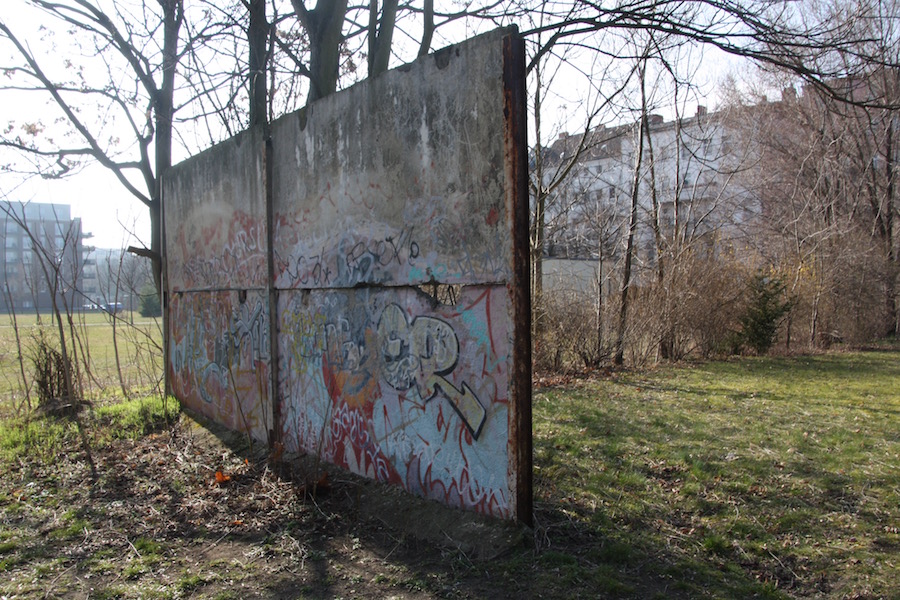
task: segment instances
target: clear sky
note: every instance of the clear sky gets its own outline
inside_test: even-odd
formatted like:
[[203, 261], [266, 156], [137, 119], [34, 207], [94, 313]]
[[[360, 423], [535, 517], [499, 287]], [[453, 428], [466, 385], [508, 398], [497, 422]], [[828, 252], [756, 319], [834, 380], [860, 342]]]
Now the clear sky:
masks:
[[82, 218], [82, 232], [92, 234], [92, 238], [84, 240], [86, 245], [102, 248], [122, 248], [132, 245], [150, 247], [150, 222], [148, 208], [132, 197], [110, 173], [100, 166], [92, 165], [76, 175], [63, 180], [43, 180], [35, 178], [23, 183], [12, 192], [5, 186], [5, 199], [10, 201], [67, 204], [72, 205], [72, 216]]

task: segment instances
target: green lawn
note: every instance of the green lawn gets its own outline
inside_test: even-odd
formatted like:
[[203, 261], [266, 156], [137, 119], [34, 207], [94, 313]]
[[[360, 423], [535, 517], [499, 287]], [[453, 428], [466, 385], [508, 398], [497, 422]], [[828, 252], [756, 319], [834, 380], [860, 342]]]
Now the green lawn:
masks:
[[[887, 350], [789, 358], [751, 358], [614, 375], [558, 387], [536, 388], [534, 398], [534, 464], [535, 516], [534, 545], [482, 561], [413, 540], [415, 562], [404, 564], [399, 540], [383, 547], [376, 544], [380, 526], [367, 531], [340, 499], [353, 498], [353, 484], [343, 480], [312, 514], [328, 515], [327, 522], [355, 528], [352, 543], [335, 537], [336, 547], [364, 550], [378, 557], [371, 569], [406, 569], [416, 581], [453, 581], [462, 591], [455, 597], [441, 587], [419, 597], [642, 598], [899, 598], [900, 573], [900, 351]], [[81, 424], [49, 419], [0, 421], [0, 472], [53, 471], [55, 456], [68, 456], [69, 470], [86, 444], [99, 451], [117, 437], [136, 438], [175, 419], [176, 404], [144, 399], [84, 412]], [[32, 534], [18, 533], [21, 523], [7, 510], [8, 532], [0, 525], [0, 574], [32, 559], [18, 545]], [[302, 539], [320, 549], [334, 529], [308, 530], [310, 541], [274, 517], [265, 542]], [[343, 573], [356, 559], [338, 552], [322, 554], [321, 568]], [[164, 472], [177, 496], [194, 494], [181, 479], [181, 465]], [[379, 577], [362, 578], [377, 588]], [[150, 465], [168, 465], [167, 461], [154, 458]], [[250, 537], [244, 554], [255, 551]], [[120, 473], [103, 473], [100, 477], [125, 477]], [[93, 490], [77, 492], [89, 499]]]
[[[112, 393], [122, 395], [122, 380], [127, 390], [144, 391], [153, 386], [162, 370], [161, 336], [161, 323], [159, 319], [143, 318], [137, 313], [122, 312], [118, 315], [114, 326], [110, 316], [102, 312], [86, 312], [73, 314], [74, 338], [84, 379], [87, 398], [96, 400]], [[49, 314], [41, 315], [39, 324], [36, 314], [17, 315], [19, 341], [10, 315], [0, 314], [0, 417], [24, 402], [26, 386], [31, 386], [34, 375], [32, 360], [42, 331], [55, 345], [58, 335], [56, 323]], [[65, 333], [72, 349], [72, 328], [66, 323]], [[24, 382], [19, 360], [20, 349], [24, 364]]]
[[671, 588], [656, 591], [663, 597], [675, 590], [688, 597], [812, 596], [866, 598], [897, 597], [900, 568], [900, 352], [866, 352], [794, 358], [752, 358], [615, 377], [559, 389], [539, 390], [534, 399], [536, 505], [551, 525], [548, 536], [552, 548], [554, 525], [587, 541], [566, 553], [567, 569], [583, 578], [603, 572], [603, 578], [645, 597], [642, 580], [670, 581]]

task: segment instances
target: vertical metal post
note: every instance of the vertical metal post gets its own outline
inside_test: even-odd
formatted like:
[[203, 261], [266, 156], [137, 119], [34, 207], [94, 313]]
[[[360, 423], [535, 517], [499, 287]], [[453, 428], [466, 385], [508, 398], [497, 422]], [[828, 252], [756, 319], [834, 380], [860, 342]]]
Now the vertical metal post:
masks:
[[503, 39], [504, 114], [505, 118], [504, 136], [507, 206], [510, 211], [511, 234], [513, 243], [513, 276], [512, 287], [514, 322], [513, 374], [511, 372], [510, 427], [511, 464], [515, 477], [515, 518], [529, 526], [533, 526], [532, 449], [531, 317], [529, 222], [526, 101], [524, 40], [515, 32]]
[[282, 442], [281, 405], [278, 383], [279, 363], [277, 292], [275, 285], [274, 246], [274, 211], [273, 170], [274, 156], [269, 124], [264, 126], [264, 176], [266, 227], [266, 262], [267, 266], [266, 287], [268, 302], [268, 325], [270, 371], [269, 386], [269, 397], [271, 404], [271, 422], [267, 432], [268, 444], [272, 449], [276, 442]]

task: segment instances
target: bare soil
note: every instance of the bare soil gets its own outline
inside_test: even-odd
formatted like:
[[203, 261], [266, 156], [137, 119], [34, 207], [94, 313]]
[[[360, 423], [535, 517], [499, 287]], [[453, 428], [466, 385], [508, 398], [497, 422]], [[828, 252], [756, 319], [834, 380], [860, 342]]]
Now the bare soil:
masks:
[[498, 558], [531, 554], [531, 533], [527, 529], [440, 506], [336, 470], [328, 470], [308, 458], [284, 457], [277, 461], [258, 445], [252, 448], [240, 437], [185, 417], [172, 429], [133, 441], [119, 441], [92, 451], [97, 475], [93, 477], [84, 453], [75, 447], [52, 464], [22, 462], [0, 476], [0, 596], [4, 598], [430, 598], [506, 597], [528, 595], [525, 583], [514, 576], [486, 577], [485, 568]]

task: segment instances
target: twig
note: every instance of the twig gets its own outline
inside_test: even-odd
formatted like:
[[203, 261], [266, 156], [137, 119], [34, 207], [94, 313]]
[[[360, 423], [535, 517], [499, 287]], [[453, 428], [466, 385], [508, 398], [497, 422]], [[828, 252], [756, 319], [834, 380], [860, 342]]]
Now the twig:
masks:
[[131, 548], [134, 552], [138, 559], [142, 558], [139, 552], [135, 546], [133, 544], [128, 537], [123, 534], [127, 543]]
[[50, 597], [53, 589], [58, 580], [64, 575], [70, 571], [77, 566], [77, 562], [58, 574], [50, 583], [43, 597], [46, 599]]
[[208, 551], [215, 547], [215, 546], [231, 533], [230, 529], [226, 528], [225, 533], [209, 545], [206, 549]]
[[795, 580], [799, 580], [800, 578], [791, 568], [786, 566], [774, 553], [767, 549], [767, 553], [781, 565], [784, 569], [788, 571], [794, 576]]

